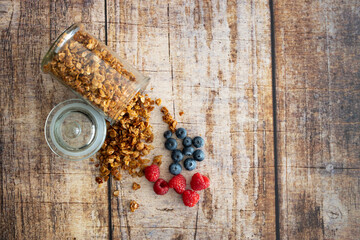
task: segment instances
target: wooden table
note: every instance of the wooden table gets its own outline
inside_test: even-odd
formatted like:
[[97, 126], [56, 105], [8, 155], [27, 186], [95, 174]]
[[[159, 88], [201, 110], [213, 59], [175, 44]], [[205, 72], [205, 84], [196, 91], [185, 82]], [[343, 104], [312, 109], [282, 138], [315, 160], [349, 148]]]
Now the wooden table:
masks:
[[[359, 0], [339, 1], [291, 0], [257, 1], [179, 1], [96, 1], [84, 0], [58, 1], [6, 0], [0, 2], [0, 51], [1, 67], [0, 110], [1, 204], [0, 227], [1, 239], [253, 239], [358, 239], [360, 235], [360, 5]], [[158, 196], [153, 193], [151, 184], [144, 179], [135, 179], [143, 187], [138, 191], [131, 191], [132, 177], [125, 178], [120, 182], [113, 181], [98, 188], [95, 178], [98, 170], [90, 160], [71, 162], [55, 157], [45, 142], [43, 128], [47, 114], [58, 102], [75, 97], [68, 90], [40, 70], [40, 62], [51, 42], [72, 22], [83, 22], [88, 30], [153, 79], [147, 91], [151, 97], [160, 97], [178, 121], [192, 136], [200, 135], [206, 138], [206, 159], [196, 170], [211, 177], [211, 187], [200, 193], [201, 201], [192, 209], [184, 206], [179, 195], [172, 190], [165, 196]], [[155, 138], [153, 155], [163, 154], [162, 177], [170, 179], [167, 169], [170, 161], [169, 153], [164, 149], [162, 133], [166, 128], [158, 108], [152, 116]], [[142, 206], [134, 213], [129, 212], [129, 201], [134, 199]], [[118, 188], [120, 197], [113, 197], [112, 192]], [[186, 112], [182, 117], [178, 115], [179, 111]], [[192, 173], [185, 172], [188, 180]]]

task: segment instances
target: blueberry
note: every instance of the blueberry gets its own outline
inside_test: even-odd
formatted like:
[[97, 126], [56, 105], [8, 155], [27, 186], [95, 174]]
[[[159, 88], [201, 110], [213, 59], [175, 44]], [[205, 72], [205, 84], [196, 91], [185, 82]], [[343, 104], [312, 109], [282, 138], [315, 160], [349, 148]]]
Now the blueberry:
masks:
[[192, 139], [190, 137], [186, 137], [182, 140], [184, 141], [182, 142], [184, 147], [190, 147], [192, 144]]
[[171, 138], [170, 138], [166, 140], [165, 145], [166, 149], [171, 150], [171, 151], [176, 149], [177, 147], [177, 143], [175, 139]]
[[193, 155], [194, 159], [198, 161], [203, 161], [205, 157], [205, 155], [203, 151], [199, 149], [197, 150], [193, 153]]
[[175, 133], [176, 133], [177, 138], [182, 139], [184, 139], [187, 135], [187, 131], [183, 128], [178, 128]]
[[171, 174], [176, 175], [180, 174], [182, 170], [182, 168], [180, 164], [176, 163], [172, 163], [169, 167], [169, 170]]
[[176, 149], [177, 150], [173, 150], [171, 156], [171, 157], [176, 163], [181, 161], [182, 159], [183, 161], [183, 157], [184, 157], [181, 151]]
[[194, 159], [190, 158], [189, 158], [184, 161], [184, 165], [185, 169], [186, 169], [190, 171], [194, 170], [196, 167], [196, 161]]
[[173, 133], [169, 130], [164, 132], [164, 137], [167, 139], [171, 138], [172, 134]]
[[204, 138], [202, 138], [199, 136], [195, 137], [192, 141], [193, 145], [197, 148], [201, 148], [204, 144], [205, 143], [203, 139]]
[[185, 147], [183, 150], [183, 154], [187, 156], [191, 156], [194, 152], [195, 151], [193, 147], [189, 146], [191, 147]]

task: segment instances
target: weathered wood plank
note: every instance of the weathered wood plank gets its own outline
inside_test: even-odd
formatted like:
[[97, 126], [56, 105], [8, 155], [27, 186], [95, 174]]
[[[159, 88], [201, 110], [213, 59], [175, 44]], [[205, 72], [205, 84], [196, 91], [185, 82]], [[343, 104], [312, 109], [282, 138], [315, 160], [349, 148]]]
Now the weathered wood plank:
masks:
[[1, 195], [0, 239], [71, 239], [108, 238], [108, 204], [106, 187], [98, 189], [94, 179], [96, 169], [88, 161], [76, 162], [69, 162], [54, 156], [48, 147], [44, 138], [43, 128], [47, 114], [58, 102], [75, 97], [69, 91], [48, 76], [41, 73], [40, 68], [40, 62], [51, 43], [64, 30], [74, 22], [91, 22], [92, 33], [101, 39], [105, 38], [105, 5], [99, 1], [1, 1], [1, 18], [0, 61], [2, 65], [0, 69], [1, 86], [0, 91], [0, 155], [1, 169], [0, 173]]
[[[148, 89], [150, 96], [162, 98], [164, 103], [176, 117], [180, 126], [187, 128], [190, 136], [200, 135], [206, 138], [206, 148], [207, 160], [199, 164], [197, 171], [209, 175], [212, 182], [211, 188], [202, 193], [199, 205], [191, 209], [184, 206], [179, 195], [172, 190], [165, 196], [157, 196], [153, 193], [152, 185], [144, 179], [137, 180], [143, 188], [135, 192], [131, 188], [132, 178], [125, 178], [119, 183], [114, 183], [113, 190], [120, 189], [120, 197], [112, 200], [113, 220], [113, 238], [136, 239], [190, 238], [205, 239], [275, 239], [275, 213], [272, 108], [269, 5], [267, 1], [227, 1], [108, 1], [108, 41], [109, 45], [151, 78], [152, 82]], [[167, 169], [171, 161], [169, 152], [164, 149], [162, 133], [168, 128], [162, 122], [159, 110], [155, 110], [152, 119], [155, 134], [154, 155], [164, 154], [164, 163], [161, 167], [161, 176], [168, 181], [171, 177]], [[130, 213], [128, 205], [133, 198], [142, 206], [134, 213]], [[189, 181], [192, 173], [184, 171], [185, 176]], [[186, 112], [181, 118], [178, 114], [179, 110]]]
[[354, 239], [360, 237], [360, 210], [359, 206], [360, 192], [360, 145], [360, 81], [359, 77], [360, 61], [360, 1], [274, 1], [275, 23], [277, 117], [278, 136], [280, 220], [281, 234], [284, 239]]

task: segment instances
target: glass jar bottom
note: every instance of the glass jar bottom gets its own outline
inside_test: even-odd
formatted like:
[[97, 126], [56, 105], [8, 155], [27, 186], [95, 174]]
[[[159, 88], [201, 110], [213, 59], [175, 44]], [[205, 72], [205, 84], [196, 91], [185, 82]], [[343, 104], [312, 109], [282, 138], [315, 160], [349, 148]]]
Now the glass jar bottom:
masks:
[[80, 99], [72, 99], [61, 103], [54, 107], [49, 114], [45, 124], [45, 137], [48, 144], [52, 151], [59, 156], [65, 159], [72, 160], [82, 160], [90, 157], [96, 153], [100, 149], [104, 142], [106, 135], [106, 122], [102, 115], [99, 113], [84, 101]]

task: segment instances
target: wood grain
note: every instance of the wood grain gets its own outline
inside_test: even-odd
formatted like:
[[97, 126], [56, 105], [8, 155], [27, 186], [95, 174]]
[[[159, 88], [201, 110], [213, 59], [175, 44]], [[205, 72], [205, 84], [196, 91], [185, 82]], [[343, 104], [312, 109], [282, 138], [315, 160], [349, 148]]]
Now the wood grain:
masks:
[[[270, 24], [270, 7], [268, 1], [215, 1], [206, 0], [184, 1], [140, 1], [116, 0], [100, 1], [17, 1], [0, 2], [0, 58], [2, 65], [0, 69], [0, 178], [1, 182], [0, 239], [7, 239], [275, 239], [275, 185]], [[360, 235], [360, 169], [360, 84], [359, 77], [360, 53], [360, 3], [356, 1], [274, 1], [275, 56], [278, 175], [280, 214], [280, 236], [284, 239], [353, 239]], [[110, 196], [106, 185], [99, 189], [94, 180], [98, 170], [89, 161], [69, 162], [54, 156], [46, 145], [43, 128], [46, 117], [52, 107], [64, 100], [76, 97], [61, 85], [40, 71], [40, 62], [51, 42], [72, 22], [83, 22], [88, 30], [152, 79], [147, 91], [151, 97], [159, 97], [190, 136], [202, 135], [206, 140], [206, 160], [198, 165], [197, 170], [211, 178], [211, 187], [200, 193], [201, 199], [198, 205], [191, 209], [183, 206], [181, 197], [172, 190], [164, 197], [153, 194], [152, 185], [144, 179], [125, 178], [120, 182], [111, 182]], [[167, 127], [162, 121], [158, 108], [151, 119], [155, 135], [153, 155], [164, 155], [161, 176], [168, 181], [171, 177], [167, 169], [170, 162], [170, 153], [163, 148], [163, 133]], [[141, 206], [135, 213], [129, 212], [129, 200], [136, 200]], [[142, 188], [135, 192], [130, 188], [133, 181], [140, 183]], [[113, 197], [111, 192], [120, 189], [120, 197]], [[183, 171], [188, 181], [193, 173]]]
[[94, 167], [89, 161], [71, 162], [60, 159], [52, 154], [45, 141], [43, 129], [46, 117], [52, 107], [64, 100], [75, 97], [65, 88], [47, 75], [42, 74], [40, 68], [40, 62], [53, 40], [64, 30], [74, 22], [89, 22], [91, 27], [90, 32], [101, 39], [105, 37], [104, 18], [105, 20], [104, 4], [98, 1], [1, 1], [1, 22], [0, 57], [2, 65], [0, 69], [1, 86], [0, 91], [0, 159], [1, 169], [0, 174], [1, 194], [0, 203], [1, 207], [0, 234], [0, 239], [71, 239], [108, 238], [108, 200], [106, 187], [98, 189], [94, 180], [96, 171]]
[[[186, 128], [191, 136], [202, 135], [206, 140], [205, 152], [208, 158], [197, 167], [197, 171], [210, 176], [212, 184], [210, 189], [200, 193], [201, 199], [199, 204], [192, 209], [185, 207], [182, 203], [181, 197], [171, 190], [166, 196], [157, 196], [153, 193], [152, 185], [144, 179], [137, 180], [143, 188], [135, 192], [131, 189], [132, 177], [113, 184], [113, 190], [120, 189], [120, 197], [112, 199], [112, 226], [114, 239], [259, 239], [275, 239], [275, 216], [272, 102], [269, 5], [267, 1], [245, 1], [241, 3], [236, 1], [108, 1], [108, 44], [152, 79], [148, 92], [150, 96], [162, 98], [163, 104], [169, 108], [181, 126]], [[171, 177], [167, 169], [171, 161], [169, 152], [164, 149], [162, 133], [168, 128], [161, 120], [159, 109], [155, 109], [152, 119], [155, 136], [153, 155], [164, 154], [161, 176], [168, 181]], [[129, 201], [135, 199], [141, 206], [135, 213], [130, 213], [128, 209]], [[193, 173], [184, 171], [184, 175], [189, 181]], [[181, 117], [177, 114], [181, 111], [186, 113]]]
[[360, 235], [360, 210], [359, 206], [360, 192], [360, 101], [360, 83], [359, 79], [360, 59], [360, 1], [275, 1], [274, 7], [275, 23], [276, 74], [277, 113], [280, 207], [280, 231], [283, 239], [357, 239]]

